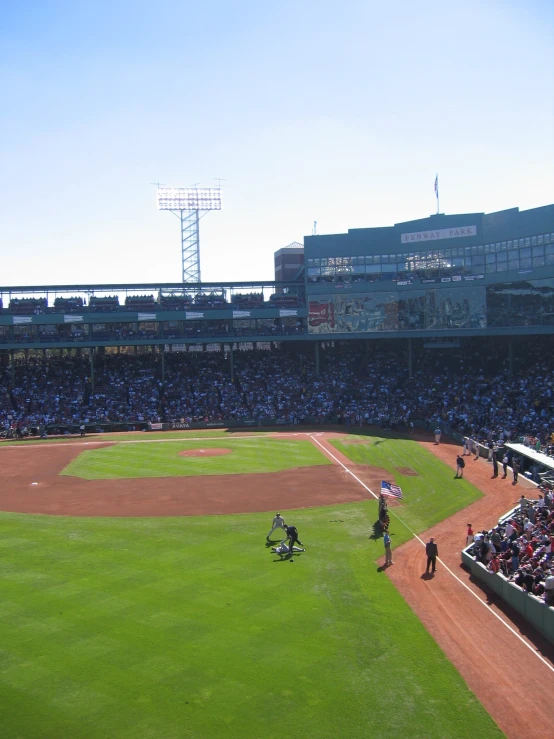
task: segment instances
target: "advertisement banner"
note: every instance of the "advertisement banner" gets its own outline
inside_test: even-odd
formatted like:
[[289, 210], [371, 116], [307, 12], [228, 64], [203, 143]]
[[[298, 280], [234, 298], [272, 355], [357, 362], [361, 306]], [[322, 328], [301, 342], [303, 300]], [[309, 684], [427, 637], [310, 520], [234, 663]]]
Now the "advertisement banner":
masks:
[[13, 319], [13, 325], [30, 324], [32, 323], [32, 316], [14, 316]]
[[294, 309], [280, 309], [279, 312], [279, 316], [282, 317], [287, 317], [296, 316], [298, 315], [298, 311]]
[[138, 320], [139, 322], [148, 321], [155, 321], [157, 316], [156, 317], [156, 313], [138, 313]]
[[203, 319], [204, 317], [204, 312], [186, 312], [185, 315], [186, 320], [190, 320]]
[[72, 323], [83, 322], [83, 316], [81, 315], [64, 315], [64, 323]]
[[149, 425], [149, 429], [152, 430], [163, 430], [164, 426], [164, 424], [162, 423], [150, 423]]
[[233, 310], [233, 318], [247, 318], [251, 317], [251, 311], [243, 310]]
[[333, 330], [335, 325], [334, 316], [334, 305], [329, 302], [309, 302], [309, 321], [310, 333], [317, 332], [312, 330], [317, 328], [323, 325]]

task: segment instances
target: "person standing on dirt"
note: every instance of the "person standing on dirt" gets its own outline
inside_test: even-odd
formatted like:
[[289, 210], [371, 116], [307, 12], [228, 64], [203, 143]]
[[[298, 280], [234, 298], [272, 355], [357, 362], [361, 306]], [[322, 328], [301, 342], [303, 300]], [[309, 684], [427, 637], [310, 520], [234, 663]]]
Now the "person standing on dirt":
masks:
[[391, 543], [391, 539], [388, 531], [385, 531], [384, 536], [385, 560], [385, 566], [392, 565], [393, 563], [392, 558]]
[[503, 475], [502, 479], [506, 479], [507, 477], [508, 468], [509, 458], [507, 454], [504, 454], [502, 461], [503, 471]]
[[493, 478], [497, 478], [498, 476], [499, 471], [498, 464], [498, 454], [496, 449], [493, 449], [492, 459], [493, 469]]
[[513, 484], [517, 484], [518, 480], [518, 476], [520, 467], [519, 459], [518, 457], [514, 457], [512, 461], [513, 480]]
[[473, 531], [471, 523], [468, 523], [467, 525], [466, 546], [466, 547], [473, 543], [474, 539], [474, 531]]
[[431, 537], [429, 542], [426, 545], [426, 553], [427, 557], [426, 574], [429, 574], [429, 570], [431, 567], [431, 574], [434, 574], [436, 570], [436, 560], [438, 556], [438, 548], [435, 542], [433, 537]]
[[79, 428], [80, 432], [80, 436], [83, 437], [85, 436], [85, 425], [83, 424], [81, 424]]
[[441, 431], [440, 427], [437, 426], [435, 430], [434, 429], [435, 445], [441, 444], [440, 443], [441, 435]]
[[456, 461], [456, 466], [457, 464], [455, 478], [463, 478], [463, 472], [465, 465], [465, 461], [462, 456], [458, 454]]

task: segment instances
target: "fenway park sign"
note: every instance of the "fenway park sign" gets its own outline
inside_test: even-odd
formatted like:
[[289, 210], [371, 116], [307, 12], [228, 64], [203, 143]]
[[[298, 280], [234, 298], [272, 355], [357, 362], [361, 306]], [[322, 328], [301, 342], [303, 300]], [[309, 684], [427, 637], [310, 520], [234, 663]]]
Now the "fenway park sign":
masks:
[[474, 225], [472, 226], [457, 227], [401, 234], [401, 243], [405, 244], [410, 243], [432, 241], [455, 238], [477, 236], [477, 227]]

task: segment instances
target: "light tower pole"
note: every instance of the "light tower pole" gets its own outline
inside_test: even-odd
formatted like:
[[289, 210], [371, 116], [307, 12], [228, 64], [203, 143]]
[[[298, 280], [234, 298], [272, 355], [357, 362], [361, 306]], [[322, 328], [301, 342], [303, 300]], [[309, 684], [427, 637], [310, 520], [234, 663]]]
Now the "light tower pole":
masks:
[[201, 283], [199, 225], [201, 213], [213, 210], [221, 210], [221, 188], [175, 188], [159, 187], [157, 191], [158, 210], [168, 210], [180, 219], [181, 231], [182, 277], [183, 283]]

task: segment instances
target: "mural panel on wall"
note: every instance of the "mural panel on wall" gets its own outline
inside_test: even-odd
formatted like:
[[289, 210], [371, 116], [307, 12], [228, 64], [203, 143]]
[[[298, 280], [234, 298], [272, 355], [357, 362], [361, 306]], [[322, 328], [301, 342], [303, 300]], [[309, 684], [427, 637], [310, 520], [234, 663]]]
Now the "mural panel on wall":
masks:
[[446, 289], [435, 288], [406, 292], [403, 296], [397, 293], [338, 294], [320, 295], [309, 301], [309, 333], [369, 333], [385, 331], [426, 330], [439, 330], [473, 328], [483, 329], [487, 327], [485, 287], [468, 287]]

